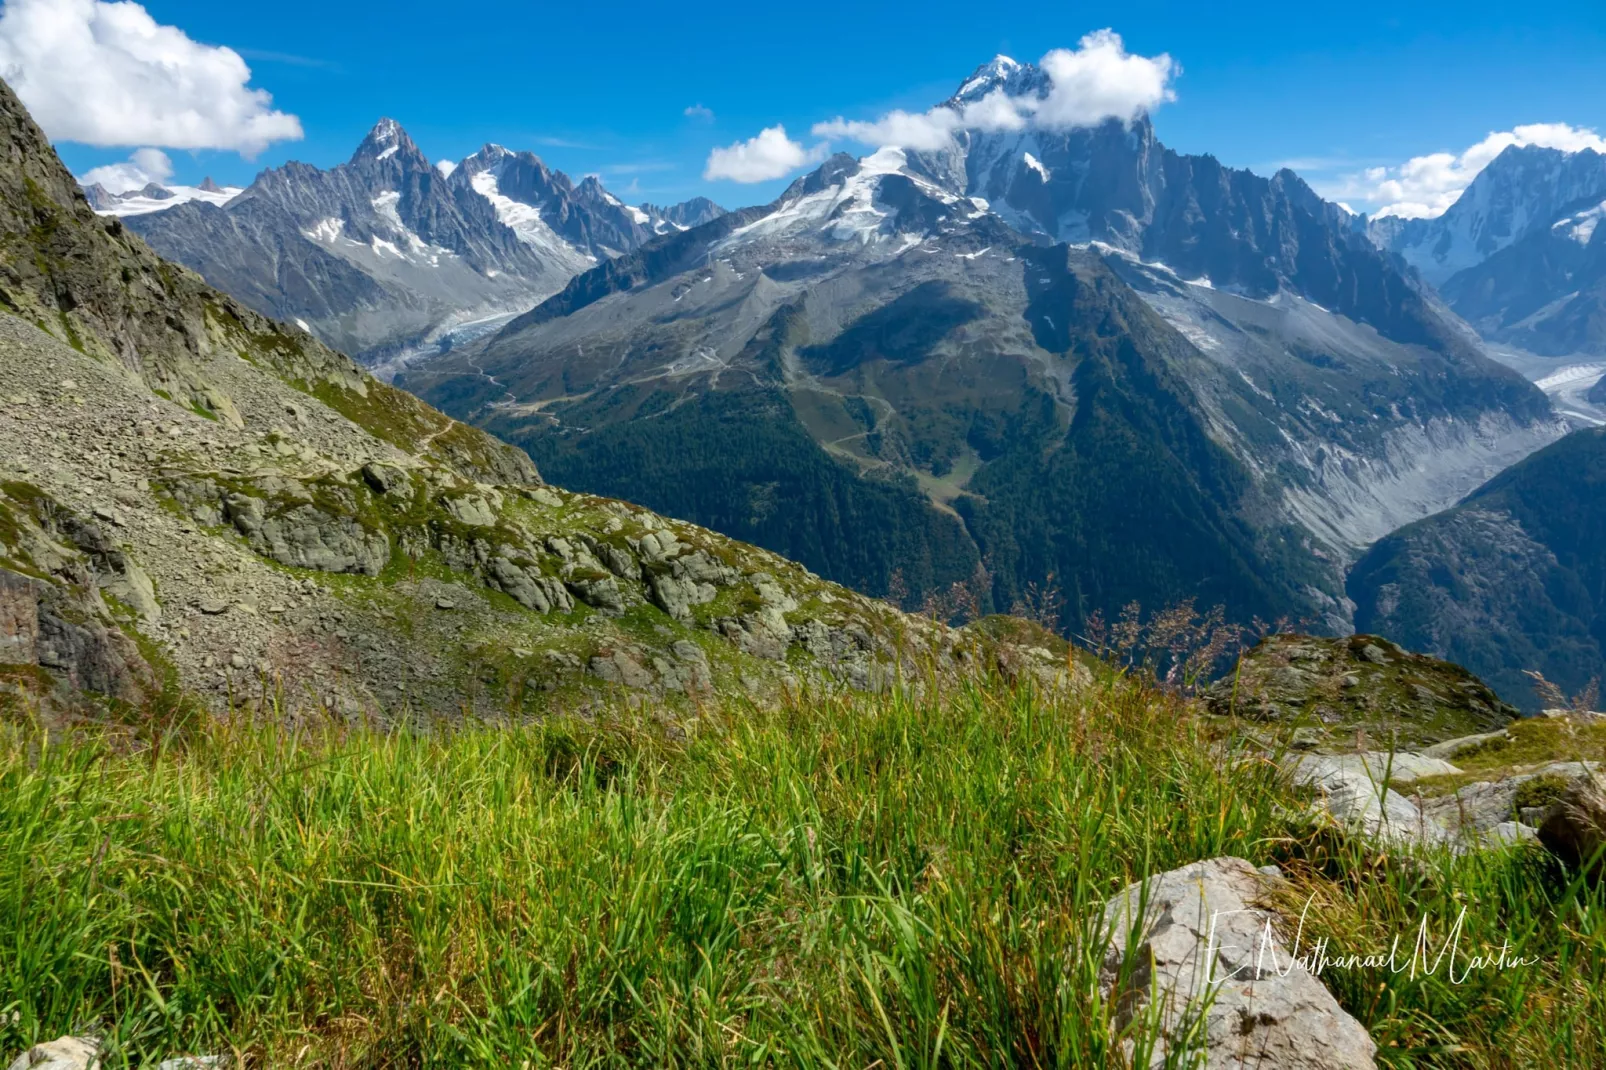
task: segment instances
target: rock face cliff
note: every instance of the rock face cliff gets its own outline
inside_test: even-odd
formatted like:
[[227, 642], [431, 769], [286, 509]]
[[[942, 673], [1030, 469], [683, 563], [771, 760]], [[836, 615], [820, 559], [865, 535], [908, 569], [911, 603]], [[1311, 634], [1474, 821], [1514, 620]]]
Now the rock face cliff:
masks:
[[277, 679], [290, 706], [396, 718], [468, 711], [506, 715], [585, 706], [616, 690], [687, 704], [716, 688], [770, 696], [789, 682], [878, 687], [918, 660], [1001, 656], [1020, 672], [1065, 669], [1057, 655], [961, 635], [825, 583], [782, 558], [627, 504], [546, 487], [526, 455], [379, 382], [305, 333], [267, 320], [152, 252], [116, 219], [97, 217], [9, 89], [0, 85], [0, 473], [0, 691], [7, 702], [55, 699], [141, 707], [183, 691], [220, 706]]

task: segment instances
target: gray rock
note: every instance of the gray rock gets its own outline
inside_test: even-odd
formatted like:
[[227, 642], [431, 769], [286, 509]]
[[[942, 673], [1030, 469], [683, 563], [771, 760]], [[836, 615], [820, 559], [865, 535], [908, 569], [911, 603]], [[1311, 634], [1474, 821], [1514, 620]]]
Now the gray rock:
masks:
[[1485, 833], [1514, 817], [1517, 795], [1522, 785], [1539, 776], [1552, 775], [1574, 781], [1588, 776], [1595, 763], [1575, 762], [1555, 762], [1533, 770], [1492, 781], [1479, 782], [1464, 786], [1453, 794], [1422, 800], [1422, 810], [1434, 821], [1453, 831]]
[[1509, 732], [1503, 729], [1492, 732], [1481, 733], [1448, 740], [1422, 748], [1420, 753], [1425, 756], [1450, 760], [1464, 753], [1478, 748], [1494, 740], [1509, 739]]
[[0, 567], [0, 664], [37, 664], [39, 632], [38, 611], [38, 580]]
[[[1198, 862], [1130, 885], [1106, 904], [1103, 921], [1111, 934], [1100, 982], [1115, 1007], [1117, 1025], [1123, 1028], [1147, 1012], [1156, 1012], [1163, 1036], [1148, 1065], [1168, 1066], [1189, 1047], [1204, 1067], [1240, 1070], [1337, 1070], [1374, 1067], [1375, 1045], [1364, 1028], [1337, 1003], [1321, 982], [1292, 957], [1275, 932], [1274, 916], [1256, 903], [1275, 882], [1243, 859], [1227, 857]], [[1190, 1030], [1207, 998], [1201, 1029]]]
[[1445, 760], [1405, 751], [1389, 752], [1374, 751], [1357, 754], [1324, 756], [1328, 764], [1364, 773], [1376, 782], [1387, 778], [1391, 783], [1408, 783], [1421, 778], [1460, 773], [1462, 770]]
[[384, 531], [366, 529], [355, 517], [331, 514], [308, 503], [275, 510], [261, 499], [241, 494], [230, 494], [224, 501], [224, 513], [256, 553], [285, 565], [329, 572], [377, 575], [389, 561], [390, 543]]
[[566, 587], [557, 579], [543, 575], [536, 564], [516, 562], [504, 556], [491, 558], [486, 567], [486, 577], [489, 585], [504, 592], [526, 607], [541, 613], [547, 613], [555, 610], [567, 612], [573, 608], [573, 603]]
[[1576, 781], [1550, 810], [1536, 835], [1546, 848], [1568, 866], [1574, 868], [1589, 866], [1598, 879], [1606, 868], [1606, 789], [1598, 778], [1588, 777]]
[[493, 493], [487, 496], [473, 495], [464, 495], [444, 498], [442, 504], [453, 517], [465, 525], [487, 527], [496, 525], [499, 516], [500, 496]]
[[383, 495], [394, 493], [406, 486], [408, 482], [407, 472], [393, 465], [371, 462], [361, 469], [362, 478], [375, 492]]
[[672, 617], [683, 622], [691, 620], [691, 606], [711, 603], [717, 595], [717, 589], [711, 583], [700, 583], [690, 578], [664, 574], [651, 574], [648, 579], [648, 593], [651, 601]]
[[210, 1055], [208, 1056], [181, 1056], [165, 1060], [159, 1063], [156, 1070], [212, 1070], [230, 1065], [232, 1060], [226, 1055]]
[[132, 609], [144, 622], [153, 623], [161, 618], [161, 607], [156, 595], [154, 586], [148, 574], [137, 564], [125, 555], [119, 555], [121, 568], [106, 578], [104, 585], [105, 591]]
[[1506, 821], [1500, 823], [1483, 835], [1481, 841], [1485, 846], [1498, 846], [1537, 842], [1538, 834], [1534, 828], [1516, 821]]
[[594, 675], [606, 682], [637, 689], [650, 688], [655, 681], [653, 674], [643, 666], [631, 652], [617, 650], [593, 656], [588, 663], [588, 670]]
[[101, 1064], [98, 1054], [99, 1046], [93, 1039], [84, 1037], [64, 1036], [56, 1040], [37, 1045], [25, 1052], [10, 1064], [9, 1070], [98, 1070]]
[[566, 580], [566, 584], [576, 597], [586, 604], [608, 615], [621, 615], [625, 610], [626, 606], [623, 594], [616, 579], [612, 575], [594, 578]]
[[1384, 785], [1372, 774], [1359, 756], [1302, 755], [1289, 761], [1294, 783], [1318, 790], [1318, 804], [1338, 822], [1366, 836], [1402, 845], [1445, 842], [1448, 838], [1447, 829], [1424, 813], [1409, 799]]

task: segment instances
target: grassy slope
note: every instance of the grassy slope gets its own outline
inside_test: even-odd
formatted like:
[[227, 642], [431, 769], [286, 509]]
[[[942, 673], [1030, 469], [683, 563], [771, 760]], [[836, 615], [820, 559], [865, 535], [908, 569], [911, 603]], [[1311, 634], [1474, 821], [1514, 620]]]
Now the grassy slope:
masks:
[[1430, 858], [1420, 867], [1369, 854], [1286, 814], [1290, 799], [1264, 762], [1229, 763], [1192, 709], [1125, 681], [1108, 679], [1074, 697], [1048, 699], [982, 679], [925, 700], [894, 696], [807, 700], [775, 713], [713, 707], [674, 741], [639, 723], [464, 730], [435, 736], [206, 727], [144, 752], [99, 736], [50, 745], [22, 727], [0, 737], [0, 1056], [97, 1019], [128, 1056], [241, 1049], [255, 1065], [834, 1065], [838, 1066], [1107, 1065], [1115, 1061], [1108, 1009], [1097, 998], [1102, 941], [1088, 920], [1128, 880], [1222, 853], [1282, 864], [1295, 879], [1294, 901], [1316, 896], [1304, 937], [1332, 936], [1331, 954], [1383, 948], [1425, 918], [1436, 943], [1464, 906], [1463, 955], [1507, 943], [1539, 964], [1462, 979], [1367, 970], [1329, 972], [1335, 995], [1370, 1028], [1393, 1066], [1586, 1066], [1606, 1062], [1606, 946], [1601, 893], [1568, 889], [1537, 852]]

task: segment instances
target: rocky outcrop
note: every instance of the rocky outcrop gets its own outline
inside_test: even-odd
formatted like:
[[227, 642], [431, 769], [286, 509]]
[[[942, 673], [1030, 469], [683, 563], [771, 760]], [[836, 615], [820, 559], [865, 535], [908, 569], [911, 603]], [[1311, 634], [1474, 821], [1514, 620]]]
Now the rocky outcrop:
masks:
[[1548, 808], [1538, 831], [1538, 837], [1545, 847], [1573, 869], [1589, 867], [1597, 879], [1606, 869], [1606, 790], [1598, 777], [1579, 778]]
[[1280, 919], [1261, 902], [1277, 880], [1240, 858], [1225, 857], [1195, 863], [1128, 886], [1105, 906], [1104, 923], [1111, 936], [1101, 980], [1106, 997], [1115, 1005], [1117, 1027], [1124, 1028], [1147, 1013], [1155, 1013], [1162, 1035], [1147, 1063], [1152, 1067], [1176, 1065], [1192, 1056], [1201, 1067], [1240, 1070], [1338, 1070], [1374, 1067], [1375, 1045], [1363, 1027], [1341, 1007], [1317, 978], [1292, 956], [1276, 930]]
[[11, 482], [0, 491], [0, 562], [11, 562], [16, 568], [0, 566], [0, 665], [40, 669], [66, 687], [137, 704], [160, 687], [157, 676], [136, 645], [114, 619], [107, 597], [126, 608], [132, 619], [154, 622], [161, 614], [150, 579], [141, 568], [106, 536], [98, 524], [75, 515], [34, 486]]
[[1300, 730], [1300, 740], [1314, 746], [1328, 741], [1353, 748], [1358, 731], [1374, 744], [1391, 744], [1405, 750], [1467, 734], [1495, 730], [1514, 719], [1518, 713], [1469, 672], [1456, 665], [1410, 652], [1378, 636], [1360, 635], [1334, 639], [1288, 634], [1270, 635], [1241, 657], [1235, 670], [1210, 687], [1206, 695], [1211, 711]]
[[1539, 827], [1543, 815], [1554, 801], [1571, 786], [1588, 781], [1596, 768], [1596, 762], [1558, 761], [1463, 785], [1447, 795], [1425, 797], [1421, 804], [1424, 813], [1448, 829], [1465, 835], [1488, 834], [1505, 822], [1517, 821], [1531, 828]]

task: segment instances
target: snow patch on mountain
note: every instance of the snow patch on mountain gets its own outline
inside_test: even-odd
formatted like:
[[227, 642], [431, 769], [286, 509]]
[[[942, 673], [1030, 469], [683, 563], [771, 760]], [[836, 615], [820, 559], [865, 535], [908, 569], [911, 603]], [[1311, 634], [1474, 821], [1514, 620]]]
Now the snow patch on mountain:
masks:
[[1603, 216], [1606, 216], [1606, 200], [1594, 207], [1557, 221], [1552, 226], [1553, 230], [1563, 231], [1566, 236], [1582, 245], [1589, 244]]
[[341, 238], [344, 226], [344, 220], [337, 217], [329, 217], [321, 220], [303, 234], [310, 240], [324, 244], [332, 244]]
[[571, 271], [579, 271], [596, 262], [596, 258], [564, 241], [543, 219], [541, 203], [529, 204], [504, 195], [500, 190], [501, 163], [473, 174], [470, 180], [473, 190], [492, 204], [500, 221], [524, 243], [550, 256]]

